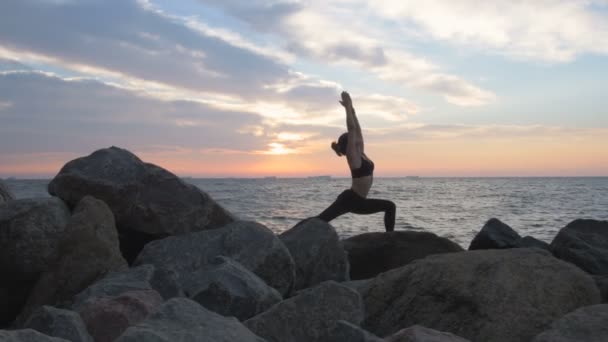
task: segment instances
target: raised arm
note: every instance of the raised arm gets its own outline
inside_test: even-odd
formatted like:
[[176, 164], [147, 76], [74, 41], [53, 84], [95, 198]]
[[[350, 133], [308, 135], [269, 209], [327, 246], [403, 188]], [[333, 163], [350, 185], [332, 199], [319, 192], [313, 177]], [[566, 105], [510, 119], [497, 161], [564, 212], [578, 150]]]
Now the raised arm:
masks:
[[360, 164], [361, 155], [363, 154], [363, 146], [364, 148], [362, 133], [350, 96], [347, 92], [342, 92], [341, 96], [342, 100], [339, 102], [344, 106], [346, 113], [346, 122], [348, 133], [347, 158], [349, 159], [349, 163], [352, 163], [351, 167], [358, 167]]

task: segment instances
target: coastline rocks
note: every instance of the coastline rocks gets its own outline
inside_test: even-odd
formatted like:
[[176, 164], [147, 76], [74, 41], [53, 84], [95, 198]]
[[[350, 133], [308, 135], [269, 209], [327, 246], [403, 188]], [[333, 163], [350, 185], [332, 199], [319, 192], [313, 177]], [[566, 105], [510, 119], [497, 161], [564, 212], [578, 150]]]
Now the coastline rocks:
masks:
[[[218, 229], [209, 230], [170, 237], [148, 243], [135, 261], [135, 265], [148, 264], [154, 264], [161, 277], [171, 281], [178, 285], [177, 290], [171, 297], [182, 295], [182, 288], [189, 275], [207, 264], [217, 256], [226, 256], [236, 261], [255, 274], [284, 296], [290, 292], [295, 281], [295, 267], [293, 259], [284, 244], [277, 238], [273, 232], [264, 226], [255, 222], [237, 221]], [[158, 290], [164, 295], [163, 290]]]
[[251, 331], [271, 342], [281, 342], [285, 341], [300, 342], [308, 342], [323, 341], [334, 329], [338, 321], [343, 320], [355, 324], [359, 324], [363, 318], [363, 309], [361, 298], [357, 292], [333, 281], [327, 281], [315, 287], [304, 290], [294, 296], [275, 305], [265, 312], [246, 321], [244, 323]]
[[78, 308], [78, 312], [82, 318], [86, 325], [87, 329], [96, 342], [111, 342], [115, 340], [128, 328], [141, 322], [150, 315], [156, 312], [162, 303], [162, 298], [155, 290], [138, 290], [136, 291], [129, 291], [113, 297], [100, 297], [89, 300]]
[[601, 299], [602, 303], [608, 303], [608, 275], [603, 275], [605, 276], [593, 276], [594, 280], [595, 280], [596, 284], [600, 291], [602, 300]]
[[385, 233], [367, 233], [354, 236], [343, 241], [344, 247], [347, 252], [350, 265], [350, 279], [357, 280], [371, 278], [385, 271], [406, 265], [414, 260], [423, 258], [429, 255], [435, 254], [464, 251], [461, 246], [447, 239], [428, 232], [398, 231]]
[[184, 283], [184, 291], [186, 296], [200, 304], [205, 308], [225, 316], [233, 316], [242, 321], [252, 317], [266, 310], [283, 299], [281, 295], [273, 288], [269, 286], [261, 279], [240, 264], [228, 258], [219, 256], [215, 258], [210, 264], [193, 273]]
[[601, 305], [588, 306], [579, 309], [566, 315], [553, 323], [550, 329], [538, 335], [532, 342], [578, 342], [582, 341], [589, 342], [603, 342], [608, 341], [608, 304], [599, 304]]
[[134, 257], [148, 241], [168, 236], [220, 227], [233, 221], [233, 217], [204, 192], [193, 185], [186, 183], [170, 172], [153, 164], [145, 163], [129, 151], [115, 147], [98, 150], [86, 157], [82, 157], [68, 162], [48, 185], [49, 193], [61, 198], [72, 207], [83, 197], [88, 194], [106, 202], [113, 212], [121, 238], [123, 253], [129, 262]]
[[164, 303], [157, 312], [141, 323], [129, 329], [115, 341], [120, 342], [135, 342], [150, 341], [163, 342], [186, 341], [213, 342], [264, 342], [264, 340], [255, 335], [234, 318], [227, 318], [206, 309], [195, 302], [185, 298], [174, 298]]
[[328, 336], [322, 339], [323, 342], [385, 342], [385, 340], [378, 337], [364, 330], [358, 326], [346, 321], [341, 320], [336, 323], [335, 327], [331, 331]]
[[45, 335], [39, 332], [32, 329], [24, 329], [22, 330], [13, 330], [9, 331], [5, 330], [0, 330], [0, 341], [5, 342], [71, 342], [65, 339], [53, 337]]
[[474, 238], [469, 246], [468, 250], [495, 249], [499, 249], [512, 248], [516, 246], [518, 241], [521, 238], [519, 234], [509, 226], [494, 217], [486, 222], [482, 229]]
[[464, 252], [435, 255], [414, 262], [404, 267], [386, 272], [373, 279], [363, 290], [362, 295], [365, 303], [366, 317], [362, 327], [380, 336], [386, 336], [416, 324], [441, 331], [447, 331], [475, 342], [490, 341], [498, 342], [527, 341], [533, 338], [554, 320], [579, 307], [599, 303], [599, 292], [591, 277], [572, 265], [552, 257], [548, 252], [536, 249], [509, 249]]
[[15, 199], [15, 197], [6, 184], [0, 179], [0, 204], [10, 201]]
[[295, 226], [279, 235], [280, 240], [284, 243], [292, 256], [296, 266], [296, 277], [295, 290], [298, 290], [311, 287], [328, 280], [334, 280], [339, 282], [350, 280], [349, 275], [349, 267], [347, 255], [335, 230], [331, 225], [317, 218], [310, 218], [299, 223]]
[[35, 310], [24, 325], [26, 329], [33, 329], [48, 336], [62, 338], [74, 342], [93, 342], [93, 341], [87, 330], [83, 321], [78, 313], [71, 311], [48, 306], [42, 306]]
[[608, 221], [601, 221], [584, 219], [580, 219], [569, 223], [566, 227], [561, 229], [550, 245], [550, 249], [555, 256], [561, 259], [572, 263], [589, 273], [595, 275], [608, 275]]
[[537, 248], [546, 250], [550, 250], [550, 245], [547, 243], [530, 236], [525, 236], [516, 242], [515, 248]]
[[417, 325], [404, 329], [386, 338], [386, 342], [470, 342], [470, 341], [462, 338], [450, 333], [442, 332]]
[[94, 282], [110, 272], [126, 269], [127, 264], [120, 252], [117, 232], [115, 227], [113, 214], [105, 203], [90, 196], [85, 196], [77, 205], [65, 230], [65, 236], [59, 244], [59, 257], [49, 269], [43, 273], [32, 290], [21, 316], [25, 319], [33, 309], [42, 305], [69, 306], [73, 297]]

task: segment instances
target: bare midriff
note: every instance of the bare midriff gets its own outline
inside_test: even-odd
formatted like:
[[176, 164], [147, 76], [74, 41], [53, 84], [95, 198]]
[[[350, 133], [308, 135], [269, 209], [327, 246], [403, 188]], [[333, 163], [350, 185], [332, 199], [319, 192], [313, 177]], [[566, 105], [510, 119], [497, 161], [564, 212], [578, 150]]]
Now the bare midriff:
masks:
[[353, 178], [352, 180], [352, 184], [351, 189], [360, 196], [364, 198], [366, 198], [369, 192], [373, 182], [373, 175], [369, 175], [371, 176], [367, 176], [358, 178]]

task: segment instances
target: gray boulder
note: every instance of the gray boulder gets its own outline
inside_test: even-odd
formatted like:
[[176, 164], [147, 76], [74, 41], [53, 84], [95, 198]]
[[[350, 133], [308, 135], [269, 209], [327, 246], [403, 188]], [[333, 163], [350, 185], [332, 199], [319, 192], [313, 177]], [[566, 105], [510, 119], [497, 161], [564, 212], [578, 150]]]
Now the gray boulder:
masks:
[[440, 237], [430, 232], [400, 231], [384, 233], [365, 233], [343, 240], [344, 247], [347, 252], [350, 265], [350, 277], [354, 280], [371, 278], [383, 272], [406, 265], [415, 260], [423, 258], [429, 255], [463, 251], [462, 247], [448, 239]]
[[233, 316], [242, 321], [257, 315], [282, 300], [281, 295], [257, 276], [240, 264], [228, 258], [219, 256], [215, 258], [211, 263], [191, 274], [184, 282], [184, 289], [185, 295], [210, 310], [225, 316]]
[[15, 199], [15, 197], [6, 184], [0, 178], [0, 204], [10, 201]]
[[265, 312], [246, 321], [244, 323], [251, 331], [271, 342], [281, 342], [285, 341], [300, 342], [309, 342], [322, 341], [333, 332], [338, 321], [343, 320], [358, 325], [363, 318], [363, 307], [359, 294], [351, 289], [330, 280], [315, 287], [304, 290], [294, 296], [275, 305]]
[[206, 309], [195, 302], [185, 298], [174, 298], [164, 303], [158, 312], [136, 326], [130, 328], [115, 341], [120, 342], [142, 342], [146, 341], [163, 342], [186, 341], [209, 342], [263, 342], [263, 339], [255, 335], [236, 319], [222, 316]]
[[601, 304], [599, 305], [589, 306], [581, 308], [564, 316], [553, 323], [550, 329], [538, 335], [532, 342], [604, 342], [608, 341], [608, 304]]
[[298, 290], [314, 286], [326, 280], [345, 281], [350, 280], [348, 259], [341, 242], [334, 228], [327, 223], [317, 218], [310, 218], [299, 223], [294, 227], [282, 233], [279, 237], [288, 249], [294, 260], [296, 267], [296, 280], [295, 289]]
[[[210, 230], [170, 237], [147, 244], [136, 260], [134, 265], [147, 264], [153, 264], [157, 269], [160, 278], [169, 279], [164, 282], [178, 284], [178, 292], [174, 293], [169, 297], [182, 295], [181, 289], [189, 276], [218, 256], [226, 256], [238, 262], [251, 271], [284, 296], [292, 290], [295, 279], [295, 268], [293, 260], [285, 245], [277, 238], [273, 232], [264, 226], [255, 222], [237, 221], [218, 229]], [[171, 289], [159, 290], [160, 293], [169, 293]]]
[[77, 205], [67, 226], [65, 234], [59, 245], [59, 257], [41, 276], [34, 287], [21, 314], [23, 318], [28, 317], [32, 310], [43, 305], [49, 305], [65, 307], [71, 305], [72, 298], [94, 282], [104, 276], [109, 272], [122, 270], [127, 268], [127, 264], [120, 252], [118, 237], [112, 213], [105, 203], [90, 196], [85, 196]]
[[94, 342], [89, 334], [83, 321], [78, 313], [71, 311], [48, 306], [42, 306], [34, 311], [23, 327], [35, 330], [49, 336], [61, 338], [74, 342]]
[[416, 324], [440, 331], [447, 331], [475, 342], [490, 341], [498, 342], [527, 341], [533, 338], [554, 320], [579, 307], [599, 303], [599, 292], [592, 278], [578, 268], [554, 258], [548, 252], [537, 249], [521, 249], [473, 251], [435, 255], [414, 262], [406, 266], [380, 274], [364, 287], [362, 295], [365, 303], [366, 317], [362, 327], [380, 336], [386, 336]]
[[59, 242], [63, 236], [70, 214], [68, 207], [58, 198], [45, 198], [43, 199], [30, 199], [14, 200], [0, 205], [0, 275], [0, 308], [0, 325], [11, 322], [17, 316], [24, 304], [30, 291], [41, 272], [47, 269], [57, 256], [59, 247]]
[[497, 249], [514, 248], [517, 244], [518, 240], [521, 238], [519, 234], [509, 226], [494, 217], [486, 222], [482, 229], [474, 238], [469, 246], [469, 250], [492, 249]]
[[386, 338], [386, 342], [470, 342], [470, 341], [447, 332], [442, 332], [417, 325], [416, 325], [403, 329], [392, 335]]
[[605, 276], [593, 276], [594, 279], [598, 288], [599, 288], [601, 295], [601, 302], [604, 303], [608, 303], [608, 275], [603, 275]]
[[9, 331], [5, 330], [0, 330], [0, 341], [5, 342], [69, 342], [68, 340], [60, 338], [52, 337], [43, 334], [35, 330], [31, 329], [25, 329], [21, 330], [13, 330]]
[[356, 325], [346, 321], [341, 320], [336, 323], [334, 327], [330, 332], [328, 336], [322, 339], [323, 342], [384, 342], [385, 340], [378, 337], [364, 330]]
[[204, 192], [193, 185], [186, 183], [170, 172], [153, 164], [145, 163], [129, 151], [115, 147], [98, 150], [86, 157], [78, 158], [67, 163], [50, 183], [48, 187], [49, 193], [65, 200], [72, 207], [88, 194], [106, 202], [114, 213], [121, 237], [125, 256], [130, 262], [148, 241], [167, 236], [220, 227], [233, 221], [233, 217]]
[[563, 260], [573, 263], [590, 274], [599, 275], [608, 275], [608, 221], [586, 220], [580, 219], [569, 223], [566, 227], [561, 229], [550, 245], [551, 250], [555, 256]]
[[547, 243], [530, 236], [525, 236], [517, 241], [515, 246], [513, 247], [520, 248], [537, 248], [546, 250], [550, 250], [550, 245]]

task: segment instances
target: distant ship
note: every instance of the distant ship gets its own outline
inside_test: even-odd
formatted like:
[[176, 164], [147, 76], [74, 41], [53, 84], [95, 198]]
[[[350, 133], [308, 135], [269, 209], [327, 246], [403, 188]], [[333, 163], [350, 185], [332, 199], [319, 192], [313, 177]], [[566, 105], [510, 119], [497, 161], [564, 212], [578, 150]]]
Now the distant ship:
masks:
[[311, 176], [307, 177], [308, 179], [319, 180], [330, 180], [331, 178], [331, 176], [329, 175], [320, 175], [318, 176]]
[[269, 180], [275, 180], [278, 178], [275, 176], [267, 176], [262, 179]]

